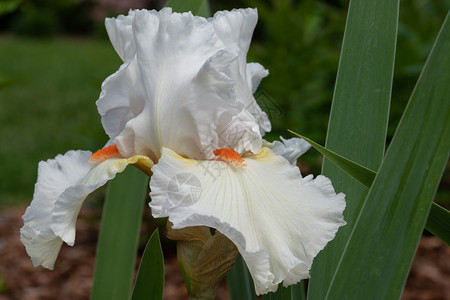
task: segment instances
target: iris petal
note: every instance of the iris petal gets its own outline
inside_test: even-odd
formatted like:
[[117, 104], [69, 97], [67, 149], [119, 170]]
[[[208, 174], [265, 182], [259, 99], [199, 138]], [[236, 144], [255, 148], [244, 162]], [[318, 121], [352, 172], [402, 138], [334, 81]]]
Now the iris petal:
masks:
[[311, 145], [303, 139], [299, 138], [284, 139], [283, 137], [280, 137], [281, 141], [275, 141], [271, 143], [264, 141], [263, 145], [271, 149], [276, 153], [282, 156], [286, 159], [293, 165], [297, 165], [297, 159], [306, 152], [310, 149]]
[[275, 290], [280, 282], [289, 285], [309, 277], [309, 271], [314, 257], [335, 235], [339, 227], [345, 224], [342, 214], [345, 207], [344, 195], [335, 193], [330, 181], [321, 175], [315, 179], [310, 175], [303, 179], [298, 168], [290, 164], [286, 159], [266, 147], [259, 154], [244, 156], [246, 167], [235, 166], [222, 161], [201, 161], [186, 159], [168, 149], [164, 149], [159, 163], [153, 167], [153, 176], [150, 184], [152, 201], [150, 204], [154, 217], [168, 217], [176, 229], [192, 226], [207, 226], [215, 228], [232, 240], [244, 258], [255, 282], [255, 289], [259, 295]]
[[[142, 10], [130, 11], [129, 15], [107, 20], [106, 22], [111, 41], [124, 63], [118, 71], [106, 79], [102, 86], [102, 92], [97, 104], [105, 130], [118, 146], [121, 154], [127, 157], [138, 154], [143, 154], [155, 160], [161, 155], [161, 147], [168, 147], [185, 156], [201, 159], [208, 157], [208, 151], [204, 150], [212, 143], [217, 143], [221, 135], [228, 137], [231, 133], [222, 131], [232, 127], [227, 125], [240, 114], [240, 119], [246, 120], [240, 126], [251, 135], [250, 139], [260, 139], [262, 134], [270, 129], [270, 124], [265, 113], [260, 109], [252, 95], [262, 77], [266, 76], [268, 72], [259, 64], [246, 64], [246, 56], [257, 17], [256, 9], [244, 9], [217, 13], [213, 18], [207, 19], [194, 16], [190, 13], [172, 13], [168, 7], [158, 12]], [[254, 143], [244, 150], [259, 151], [258, 146]], [[246, 148], [238, 144], [236, 148]]]
[[35, 266], [41, 265], [47, 268], [52, 269], [63, 241], [70, 245], [74, 245], [75, 237], [75, 223], [81, 207], [87, 195], [104, 184], [118, 173], [123, 171], [127, 165], [137, 163], [141, 160], [150, 163], [149, 157], [137, 156], [129, 158], [112, 158], [104, 161], [94, 167], [88, 162], [91, 152], [87, 151], [70, 151], [63, 155], [59, 155], [55, 158], [44, 162], [40, 162], [38, 170], [38, 177], [32, 202], [23, 217], [24, 225], [20, 231], [22, 241]]

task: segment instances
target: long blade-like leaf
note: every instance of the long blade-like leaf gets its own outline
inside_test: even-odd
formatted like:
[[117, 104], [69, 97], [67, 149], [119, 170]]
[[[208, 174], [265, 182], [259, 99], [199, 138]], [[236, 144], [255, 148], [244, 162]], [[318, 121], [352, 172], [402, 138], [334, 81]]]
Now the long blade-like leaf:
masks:
[[293, 286], [292, 287], [292, 300], [303, 300], [307, 299], [306, 296], [306, 282], [307, 281], [303, 280], [301, 282]]
[[301, 281], [301, 282], [295, 285], [284, 287], [280, 284], [276, 292], [272, 292], [264, 295], [262, 297], [263, 300], [302, 300], [306, 299], [305, 286], [305, 281]]
[[448, 14], [446, 19], [419, 79], [381, 167], [374, 181], [349, 238], [336, 271], [323, 299], [345, 299], [349, 297], [356, 299], [399, 299], [408, 274], [418, 242], [421, 236], [431, 204], [450, 153], [450, 102], [448, 98], [450, 91], [450, 55], [450, 25]]
[[280, 283], [276, 292], [271, 292], [262, 296], [262, 300], [291, 300], [293, 296], [292, 295], [292, 286], [287, 287], [283, 287]]
[[236, 260], [235, 264], [233, 266], [228, 272], [226, 276], [226, 280], [227, 284], [230, 294], [232, 300], [249, 299], [247, 300], [256, 299], [256, 294], [254, 288], [254, 284], [250, 274], [243, 258], [239, 255]]
[[290, 132], [305, 140], [312, 145], [312, 146], [329, 160], [348, 174], [366, 186], [370, 187], [376, 175], [376, 172], [358, 164], [350, 160], [345, 158], [338, 154], [324, 147], [310, 139], [294, 132], [290, 130], [287, 130]]
[[197, 15], [205, 17], [209, 17], [210, 15], [210, 11], [209, 4], [207, 0], [169, 0], [166, 4], [167, 7], [172, 7], [174, 11], [179, 12], [185, 12], [190, 11], [195, 15]]
[[433, 234], [441, 239], [445, 243], [450, 247], [450, 212], [444, 208], [435, 203], [433, 203], [426, 223], [425, 228]]
[[[373, 170], [378, 170], [384, 155], [393, 72], [398, 20], [399, 0], [387, 0], [367, 1], [351, 0], [350, 2], [335, 89], [327, 136], [326, 148], [335, 152]], [[362, 201], [367, 193], [368, 189], [325, 158], [323, 166], [323, 174], [331, 179], [336, 190], [345, 193], [347, 205], [343, 215], [347, 225], [340, 228], [337, 235], [315, 259], [312, 268], [308, 291], [308, 299], [324, 299], [326, 292], [326, 288], [330, 283], [335, 270], [362, 205]]]
[[132, 300], [163, 300], [164, 276], [164, 260], [159, 235], [158, 228], [152, 235], [147, 244], [144, 251], [137, 276], [132, 296]]
[[139, 236], [139, 231], [142, 218], [142, 213], [147, 192], [148, 181], [148, 177], [136, 168], [128, 167], [122, 174], [118, 174], [116, 178], [109, 183], [102, 216], [102, 220], [97, 249], [94, 279], [94, 283], [92, 293], [92, 300], [113, 299], [129, 299], [133, 276]]

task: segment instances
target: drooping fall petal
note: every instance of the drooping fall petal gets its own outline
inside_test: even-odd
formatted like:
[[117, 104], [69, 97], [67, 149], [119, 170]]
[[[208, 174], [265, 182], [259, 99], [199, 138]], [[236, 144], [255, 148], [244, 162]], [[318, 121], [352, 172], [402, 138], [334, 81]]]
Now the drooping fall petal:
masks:
[[113, 154], [108, 158], [102, 159], [96, 166], [88, 162], [92, 153], [88, 151], [70, 151], [63, 155], [59, 155], [54, 159], [40, 162], [38, 170], [38, 177], [32, 202], [23, 217], [24, 225], [20, 231], [22, 241], [35, 266], [41, 265], [47, 268], [52, 269], [63, 241], [70, 245], [74, 245], [75, 237], [75, 223], [80, 209], [87, 195], [104, 184], [118, 173], [123, 171], [127, 165], [145, 161], [149, 167], [153, 165], [147, 156], [135, 156], [127, 159]]
[[246, 262], [254, 280], [256, 292], [261, 294], [276, 290], [278, 283], [289, 285], [309, 277], [309, 271], [314, 257], [335, 235], [339, 227], [345, 224], [342, 214], [345, 207], [344, 195], [335, 193], [330, 181], [321, 175], [315, 179], [310, 175], [303, 179], [298, 168], [292, 165], [286, 159], [265, 147], [259, 154], [244, 156], [245, 164], [236, 165], [222, 160], [202, 161], [187, 159], [168, 149], [164, 149], [159, 163], [153, 167], [153, 176], [151, 182], [152, 213], [156, 217], [169, 217], [174, 229], [192, 226], [209, 226], [218, 230], [234, 242]]

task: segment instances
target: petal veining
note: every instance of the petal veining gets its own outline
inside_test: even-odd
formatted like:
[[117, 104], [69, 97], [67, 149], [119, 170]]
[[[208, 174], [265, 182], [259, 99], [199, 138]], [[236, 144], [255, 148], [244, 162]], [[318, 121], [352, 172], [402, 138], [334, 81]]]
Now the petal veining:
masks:
[[47, 268], [52, 269], [63, 241], [70, 245], [74, 245], [75, 235], [75, 224], [80, 208], [87, 195], [104, 184], [115, 176], [118, 172], [122, 172], [127, 165], [137, 163], [141, 160], [149, 161], [149, 157], [139, 156], [128, 158], [113, 158], [107, 159], [93, 167], [88, 161], [92, 153], [87, 151], [70, 151], [63, 155], [59, 155], [55, 158], [44, 162], [40, 162], [38, 170], [38, 177], [32, 202], [23, 216], [24, 224], [20, 231], [22, 241], [35, 266], [41, 265]]
[[169, 216], [169, 220], [174, 224], [173, 228], [181, 228], [191, 226], [209, 226], [217, 229], [235, 243], [245, 260], [254, 280], [257, 293], [260, 294], [275, 290], [280, 282], [289, 285], [308, 277], [313, 259], [335, 235], [339, 227], [345, 224], [342, 214], [345, 207], [344, 195], [335, 193], [330, 181], [321, 175], [315, 179], [311, 176], [301, 177], [299, 169], [268, 148], [264, 148], [257, 154], [243, 155], [247, 168], [236, 168], [223, 161], [200, 161], [184, 159], [169, 149], [164, 149], [159, 163], [153, 167], [153, 177], [151, 183], [152, 212], [155, 217]]

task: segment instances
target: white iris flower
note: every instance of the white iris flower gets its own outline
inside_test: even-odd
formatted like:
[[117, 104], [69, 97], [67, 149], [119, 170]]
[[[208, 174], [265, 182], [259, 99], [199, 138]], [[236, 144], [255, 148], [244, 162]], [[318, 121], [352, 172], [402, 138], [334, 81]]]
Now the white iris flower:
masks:
[[195, 17], [190, 13], [177, 14], [166, 8], [159, 12], [142, 10], [130, 11], [129, 15], [106, 20], [106, 25], [112, 44], [123, 61], [121, 68], [105, 80], [97, 106], [110, 141], [105, 148], [93, 154], [87, 151], [71, 151], [39, 164], [38, 175], [33, 201], [23, 217], [24, 225], [21, 230], [21, 239], [35, 266], [40, 265], [52, 269], [62, 243], [74, 244], [76, 219], [82, 204], [87, 195], [108, 181], [130, 164], [134, 164], [149, 175], [153, 174], [150, 181], [152, 214], [156, 217], [169, 217], [174, 229], [201, 225], [215, 228], [229, 238], [236, 246], [246, 262], [255, 283], [256, 293], [261, 294], [276, 290], [280, 282], [289, 285], [308, 277], [313, 259], [335, 235], [339, 227], [345, 224], [342, 214], [345, 207], [344, 195], [335, 193], [330, 181], [321, 175], [314, 179], [310, 175], [303, 178], [296, 164], [297, 158], [310, 147], [305, 141], [296, 138], [267, 144], [261, 137], [271, 128], [267, 116], [256, 103], [253, 94], [260, 82], [268, 73], [261, 65], [254, 63], [247, 64], [246, 57], [258, 13], [253, 9], [243, 9], [217, 13], [210, 19]]

